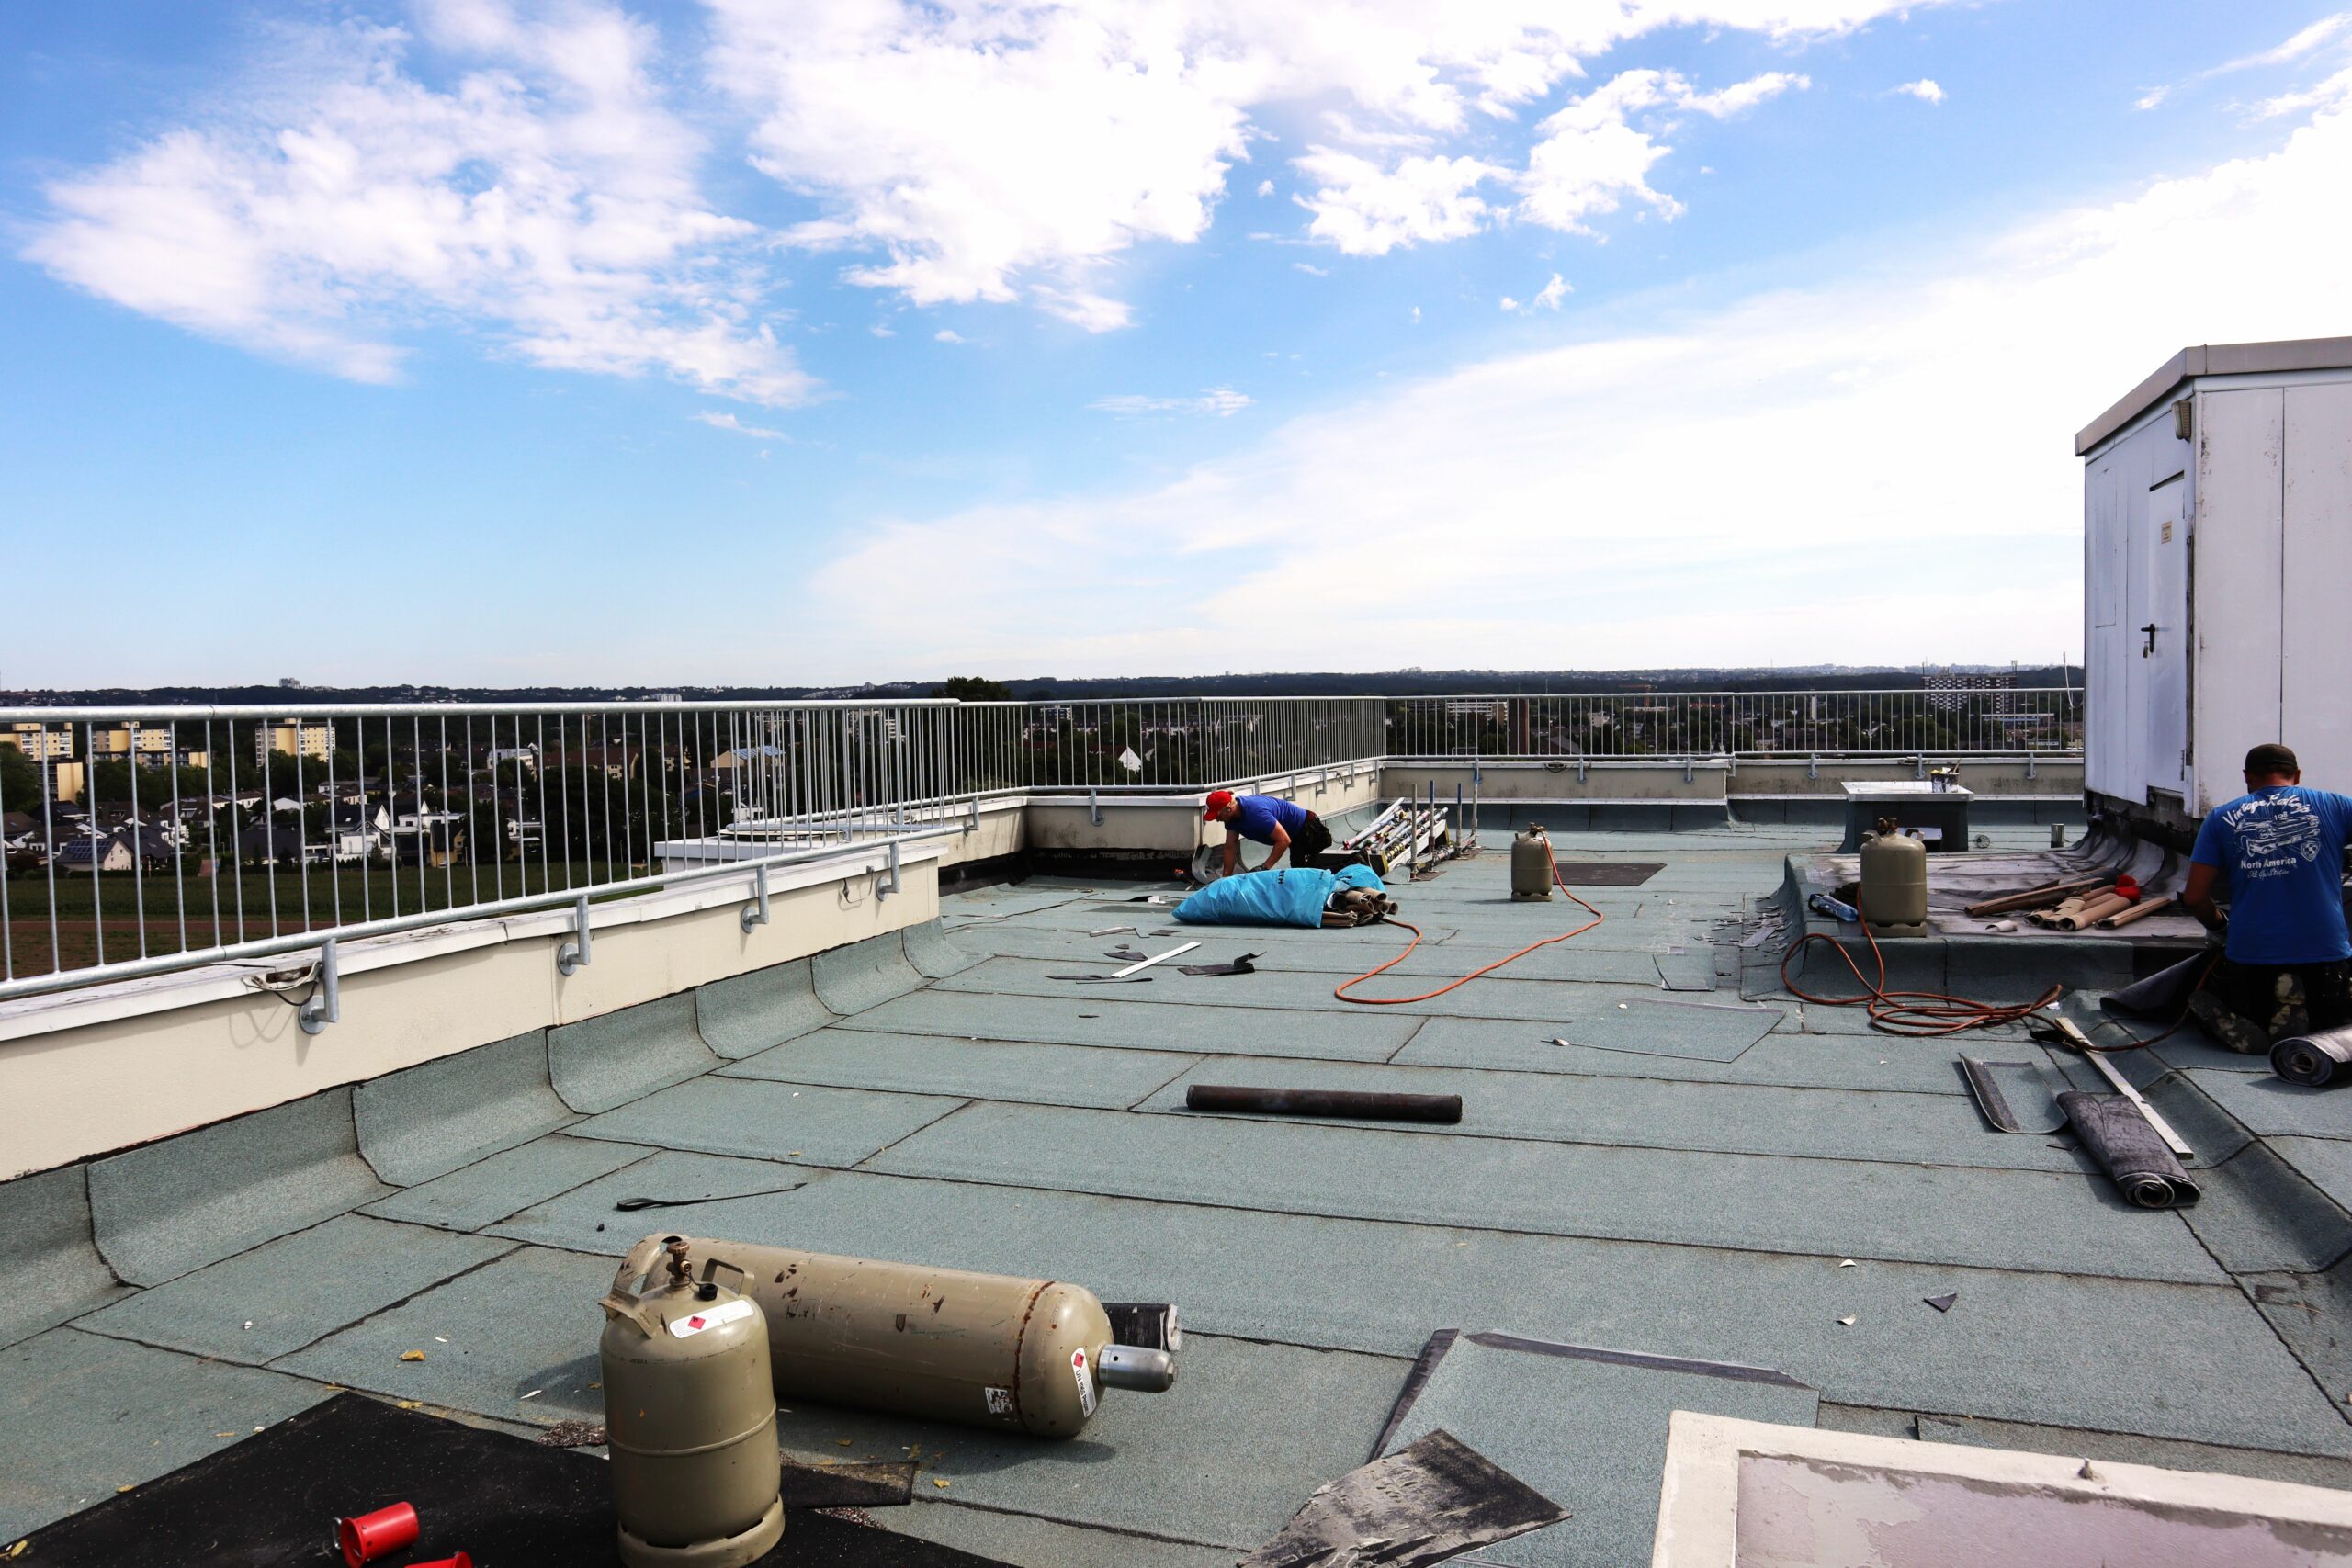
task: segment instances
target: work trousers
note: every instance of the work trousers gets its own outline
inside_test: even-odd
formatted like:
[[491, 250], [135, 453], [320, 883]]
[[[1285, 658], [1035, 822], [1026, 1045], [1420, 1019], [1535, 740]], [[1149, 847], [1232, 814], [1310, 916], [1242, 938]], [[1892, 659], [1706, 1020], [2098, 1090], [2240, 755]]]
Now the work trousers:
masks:
[[2224, 957], [2216, 966], [2205, 986], [2232, 1011], [2254, 1024], [2272, 1041], [2352, 1023], [2352, 961], [2288, 965], [2246, 964]]
[[1333, 842], [1333, 837], [1320, 817], [1309, 811], [1298, 832], [1292, 836], [1288, 863], [1299, 866], [1311, 866], [1315, 858], [1329, 849]]

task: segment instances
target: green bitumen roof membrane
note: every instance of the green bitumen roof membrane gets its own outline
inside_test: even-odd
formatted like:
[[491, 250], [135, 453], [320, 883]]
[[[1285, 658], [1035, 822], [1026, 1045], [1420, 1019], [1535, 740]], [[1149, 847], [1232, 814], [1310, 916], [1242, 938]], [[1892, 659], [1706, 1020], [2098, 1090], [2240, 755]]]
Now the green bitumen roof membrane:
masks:
[[[1479, 1555], [1498, 1564], [1638, 1562], [1654, 1519], [1664, 1411], [1680, 1407], [2352, 1486], [2352, 1097], [2290, 1090], [2188, 1032], [2121, 1061], [2196, 1145], [2205, 1202], [2183, 1214], [2132, 1211], [2065, 1138], [1994, 1134], [1966, 1095], [1958, 1052], [2034, 1063], [2051, 1089], [2098, 1080], [2010, 1029], [1946, 1040], [1895, 1039], [1780, 988], [1784, 933], [1742, 947], [1824, 830], [1718, 827], [1700, 832], [1555, 834], [1560, 856], [1666, 861], [1640, 888], [1580, 889], [1607, 922], [1488, 979], [1406, 1008], [1350, 1008], [1331, 987], [1401, 949], [1401, 931], [1185, 931], [1132, 885], [1039, 879], [946, 897], [933, 925], [378, 1079], [81, 1167], [0, 1184], [0, 1255], [17, 1281], [0, 1335], [0, 1543], [346, 1388], [524, 1427], [599, 1415], [596, 1303], [622, 1251], [661, 1223], [752, 1241], [1078, 1281], [1114, 1299], [1177, 1301], [1187, 1332], [1177, 1387], [1157, 1397], [1115, 1393], [1080, 1439], [1061, 1445], [807, 1405], [781, 1417], [786, 1450], [805, 1458], [922, 1456], [942, 1488], [881, 1523], [1023, 1564], [1207, 1568], [1272, 1535], [1317, 1485], [1371, 1458], [1423, 1346], [1442, 1328], [1773, 1371], [1780, 1382], [1457, 1347], [1419, 1394], [1392, 1447], [1440, 1423], [1572, 1508], [1570, 1521]], [[1572, 904], [1511, 904], [1505, 856], [1492, 852], [1392, 889], [1427, 940], [1367, 995], [1421, 991], [1585, 918]], [[1188, 1112], [1183, 1090], [1201, 1082], [1460, 1094], [1459, 1125], [1311, 1122]], [[1157, 953], [1194, 939], [1193, 963], [1261, 953], [1258, 974], [1093, 987], [1050, 976], [1109, 971], [1116, 946]], [[2032, 994], [2049, 944], [1905, 960], [1986, 995]], [[714, 1199], [671, 1219], [613, 1209], [638, 1197]]]

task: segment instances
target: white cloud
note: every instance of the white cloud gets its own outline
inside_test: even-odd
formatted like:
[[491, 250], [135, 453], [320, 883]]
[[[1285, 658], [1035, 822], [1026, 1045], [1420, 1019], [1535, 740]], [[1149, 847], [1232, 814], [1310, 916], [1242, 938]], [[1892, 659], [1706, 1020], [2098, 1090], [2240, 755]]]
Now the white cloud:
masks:
[[[2228, 61], [2195, 73], [2180, 83], [2156, 86], [2135, 101], [2135, 107], [2145, 111], [2158, 107], [2177, 90], [2223, 75], [2294, 62], [2315, 51], [2323, 45], [2346, 34], [2352, 26], [2352, 11], [2326, 16], [2304, 27], [2277, 46]], [[2285, 113], [2327, 100], [2324, 95], [2290, 96], [2269, 101], [2288, 106], [2273, 112]]]
[[1324, 277], [1330, 276], [1330, 270], [1302, 261], [1292, 263], [1294, 269], [1312, 276]]
[[688, 417], [717, 429], [765, 440], [790, 441], [790, 436], [783, 431], [743, 423], [731, 412], [698, 411]]
[[1207, 389], [1202, 395], [1193, 398], [1155, 398], [1135, 394], [1106, 397], [1088, 405], [1091, 409], [1127, 416], [1159, 413], [1197, 413], [1227, 417], [1251, 405], [1253, 400], [1227, 387]]
[[1566, 294], [1573, 290], [1561, 275], [1555, 273], [1543, 289], [1532, 300], [1521, 302], [1506, 295], [1500, 301], [1500, 309], [1507, 312], [1543, 308], [1557, 310]]
[[[1319, 669], [1376, 625], [1383, 665], [1612, 668], [1748, 661], [1799, 647], [1843, 660], [2026, 657], [2079, 647], [2080, 468], [2069, 437], [2183, 343], [2305, 337], [2335, 329], [2352, 231], [2352, 110], [2320, 113], [2268, 152], [2031, 222], [1968, 249], [1858, 258], [1854, 275], [1453, 372], [1299, 419], [1161, 484], [875, 524], [813, 581], [809, 598], [853, 669], [877, 675], [970, 662], [1125, 674], [1182, 668]], [[847, 590], [909, 558], [956, 560], [952, 581], [913, 581], [885, 607]], [[1865, 559], [1907, 566], [1914, 587], [1860, 592], [1855, 572]], [[1331, 574], [1333, 559], [1410, 559], [1412, 572]], [[1065, 610], [1117, 588], [1118, 615], [1072, 617]], [[1971, 451], [1965, 482], [1948, 482], [1955, 431]]]
[[1049, 313], [1091, 333], [1114, 332], [1129, 324], [1132, 313], [1127, 303], [1080, 288], [1071, 288], [1040, 284], [1032, 288], [1031, 297]]
[[1517, 181], [1524, 194], [1516, 210], [1521, 218], [1567, 232], [1586, 231], [1590, 219], [1617, 210], [1626, 200], [1640, 203], [1670, 219], [1683, 211], [1679, 202], [1652, 187], [1647, 178], [1653, 166], [1671, 150], [1635, 119], [1660, 111], [1690, 110], [1723, 119], [1790, 90], [1808, 89], [1809, 77], [1770, 72], [1710, 94], [1699, 93], [1677, 72], [1633, 69], [1623, 73], [1544, 120], [1526, 171]]
[[1891, 91], [1896, 94], [1909, 96], [1929, 104], [1941, 104], [1948, 95], [1933, 78], [1922, 78], [1900, 85]]
[[1411, 156], [1386, 169], [1355, 154], [1317, 147], [1294, 162], [1303, 174], [1320, 186], [1312, 195], [1293, 197], [1314, 216], [1307, 232], [1348, 254], [1380, 255], [1399, 245], [1464, 237], [1483, 229], [1492, 208], [1475, 192], [1480, 183], [1507, 175], [1500, 167], [1472, 157]]
[[[1076, 318], [1094, 331], [1121, 323], [1109, 298], [1118, 260], [1137, 245], [1197, 242], [1268, 109], [1311, 104], [1338, 131], [1334, 143], [1396, 149], [1466, 133], [1474, 117], [1504, 118], [1584, 71], [1580, 62], [1653, 31], [1685, 26], [1727, 28], [1784, 41], [1833, 35], [1908, 7], [1904, 0], [1679, 0], [1672, 6], [1630, 6], [1616, 0], [1502, 0], [1476, 6], [1430, 6], [1415, 0], [1327, 0], [1311, 6], [1235, 6], [1219, 0], [876, 0], [812, 8], [761, 0], [705, 0], [712, 14], [710, 73], [758, 122], [752, 140], [757, 165], [822, 209], [792, 231], [801, 244], [857, 254], [844, 275], [853, 283], [898, 290], [918, 303], [1028, 299], [1068, 317], [1073, 297], [1097, 301]], [[1475, 231], [1487, 210], [1469, 191], [1485, 166], [1463, 151], [1432, 147], [1420, 162], [1309, 170], [1323, 186], [1308, 201], [1314, 236], [1361, 254]], [[1721, 117], [1803, 80], [1776, 73], [1678, 107]]]
[[951, 329], [942, 329], [934, 334], [934, 340], [942, 344], [959, 344], [970, 342]]
[[[582, 0], [526, 21], [494, 0], [435, 0], [419, 9], [426, 52], [401, 30], [358, 26], [281, 29], [244, 78], [198, 116], [103, 165], [53, 180], [24, 254], [67, 282], [116, 303], [233, 344], [371, 382], [397, 378], [404, 329], [445, 318], [484, 326], [506, 353], [550, 367], [623, 375], [661, 372], [702, 390], [778, 406], [808, 400], [818, 389], [765, 323], [749, 245], [756, 231], [711, 209], [695, 186], [701, 141], [661, 100], [651, 28], [610, 6]], [[413, 68], [427, 51], [437, 86]]]

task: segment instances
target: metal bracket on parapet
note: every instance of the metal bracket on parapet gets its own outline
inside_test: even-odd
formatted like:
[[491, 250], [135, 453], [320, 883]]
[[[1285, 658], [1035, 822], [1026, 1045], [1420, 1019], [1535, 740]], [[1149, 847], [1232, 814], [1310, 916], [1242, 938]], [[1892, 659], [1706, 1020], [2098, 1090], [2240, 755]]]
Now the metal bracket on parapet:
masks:
[[1915, 779], [1924, 780], [1927, 776], [1927, 768], [1923, 752], [1915, 759]]
[[588, 897], [582, 893], [576, 903], [576, 940], [563, 943], [558, 950], [557, 963], [560, 974], [569, 976], [591, 962], [592, 933]]
[[1588, 778], [1589, 761], [1580, 756], [1577, 762], [1577, 780], [1580, 786], [1586, 784]]
[[1321, 796], [1327, 792], [1329, 779], [1329, 768], [1326, 766], [1320, 770], [1316, 792], [1317, 796]]
[[299, 1024], [304, 1032], [314, 1035], [322, 1033], [327, 1026], [339, 1021], [339, 976], [337, 944], [334, 939], [329, 937], [322, 945], [316, 987], [311, 996], [300, 1005], [298, 1014]]
[[979, 795], [976, 792], [971, 799], [969, 811], [963, 832], [967, 835], [976, 833], [979, 830], [981, 808]]
[[888, 844], [888, 878], [887, 883], [877, 874], [874, 891], [877, 900], [901, 891], [900, 875], [900, 851], [899, 841], [893, 840]]
[[1684, 781], [1687, 785], [1695, 782], [1695, 759], [1686, 758], [1684, 769]]
[[1808, 781], [1817, 781], [1820, 775], [1817, 754], [1809, 757], [1807, 772], [1805, 776]]
[[741, 929], [747, 935], [759, 926], [770, 923], [770, 901], [767, 866], [754, 867], [754, 899], [741, 911]]
[[2030, 781], [2037, 778], [2036, 759], [2035, 754], [2030, 751], [2026, 755], [2025, 777]]
[[1097, 786], [1090, 785], [1088, 798], [1090, 816], [1091, 824], [1098, 827], [1102, 825], [1104, 820], [1099, 800], [1099, 790]]

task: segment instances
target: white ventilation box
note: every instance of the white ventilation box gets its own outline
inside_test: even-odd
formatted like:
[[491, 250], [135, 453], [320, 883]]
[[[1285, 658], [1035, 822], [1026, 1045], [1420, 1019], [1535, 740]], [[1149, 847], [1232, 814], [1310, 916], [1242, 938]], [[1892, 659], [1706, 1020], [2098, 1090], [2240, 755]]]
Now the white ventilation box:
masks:
[[2352, 792], [2352, 337], [2186, 348], [2077, 435], [2076, 453], [2085, 458], [2086, 785], [2091, 806], [2120, 813], [2178, 842], [2212, 807], [2241, 793], [2243, 755], [2254, 744], [2279, 740], [2296, 750], [2310, 784]]

